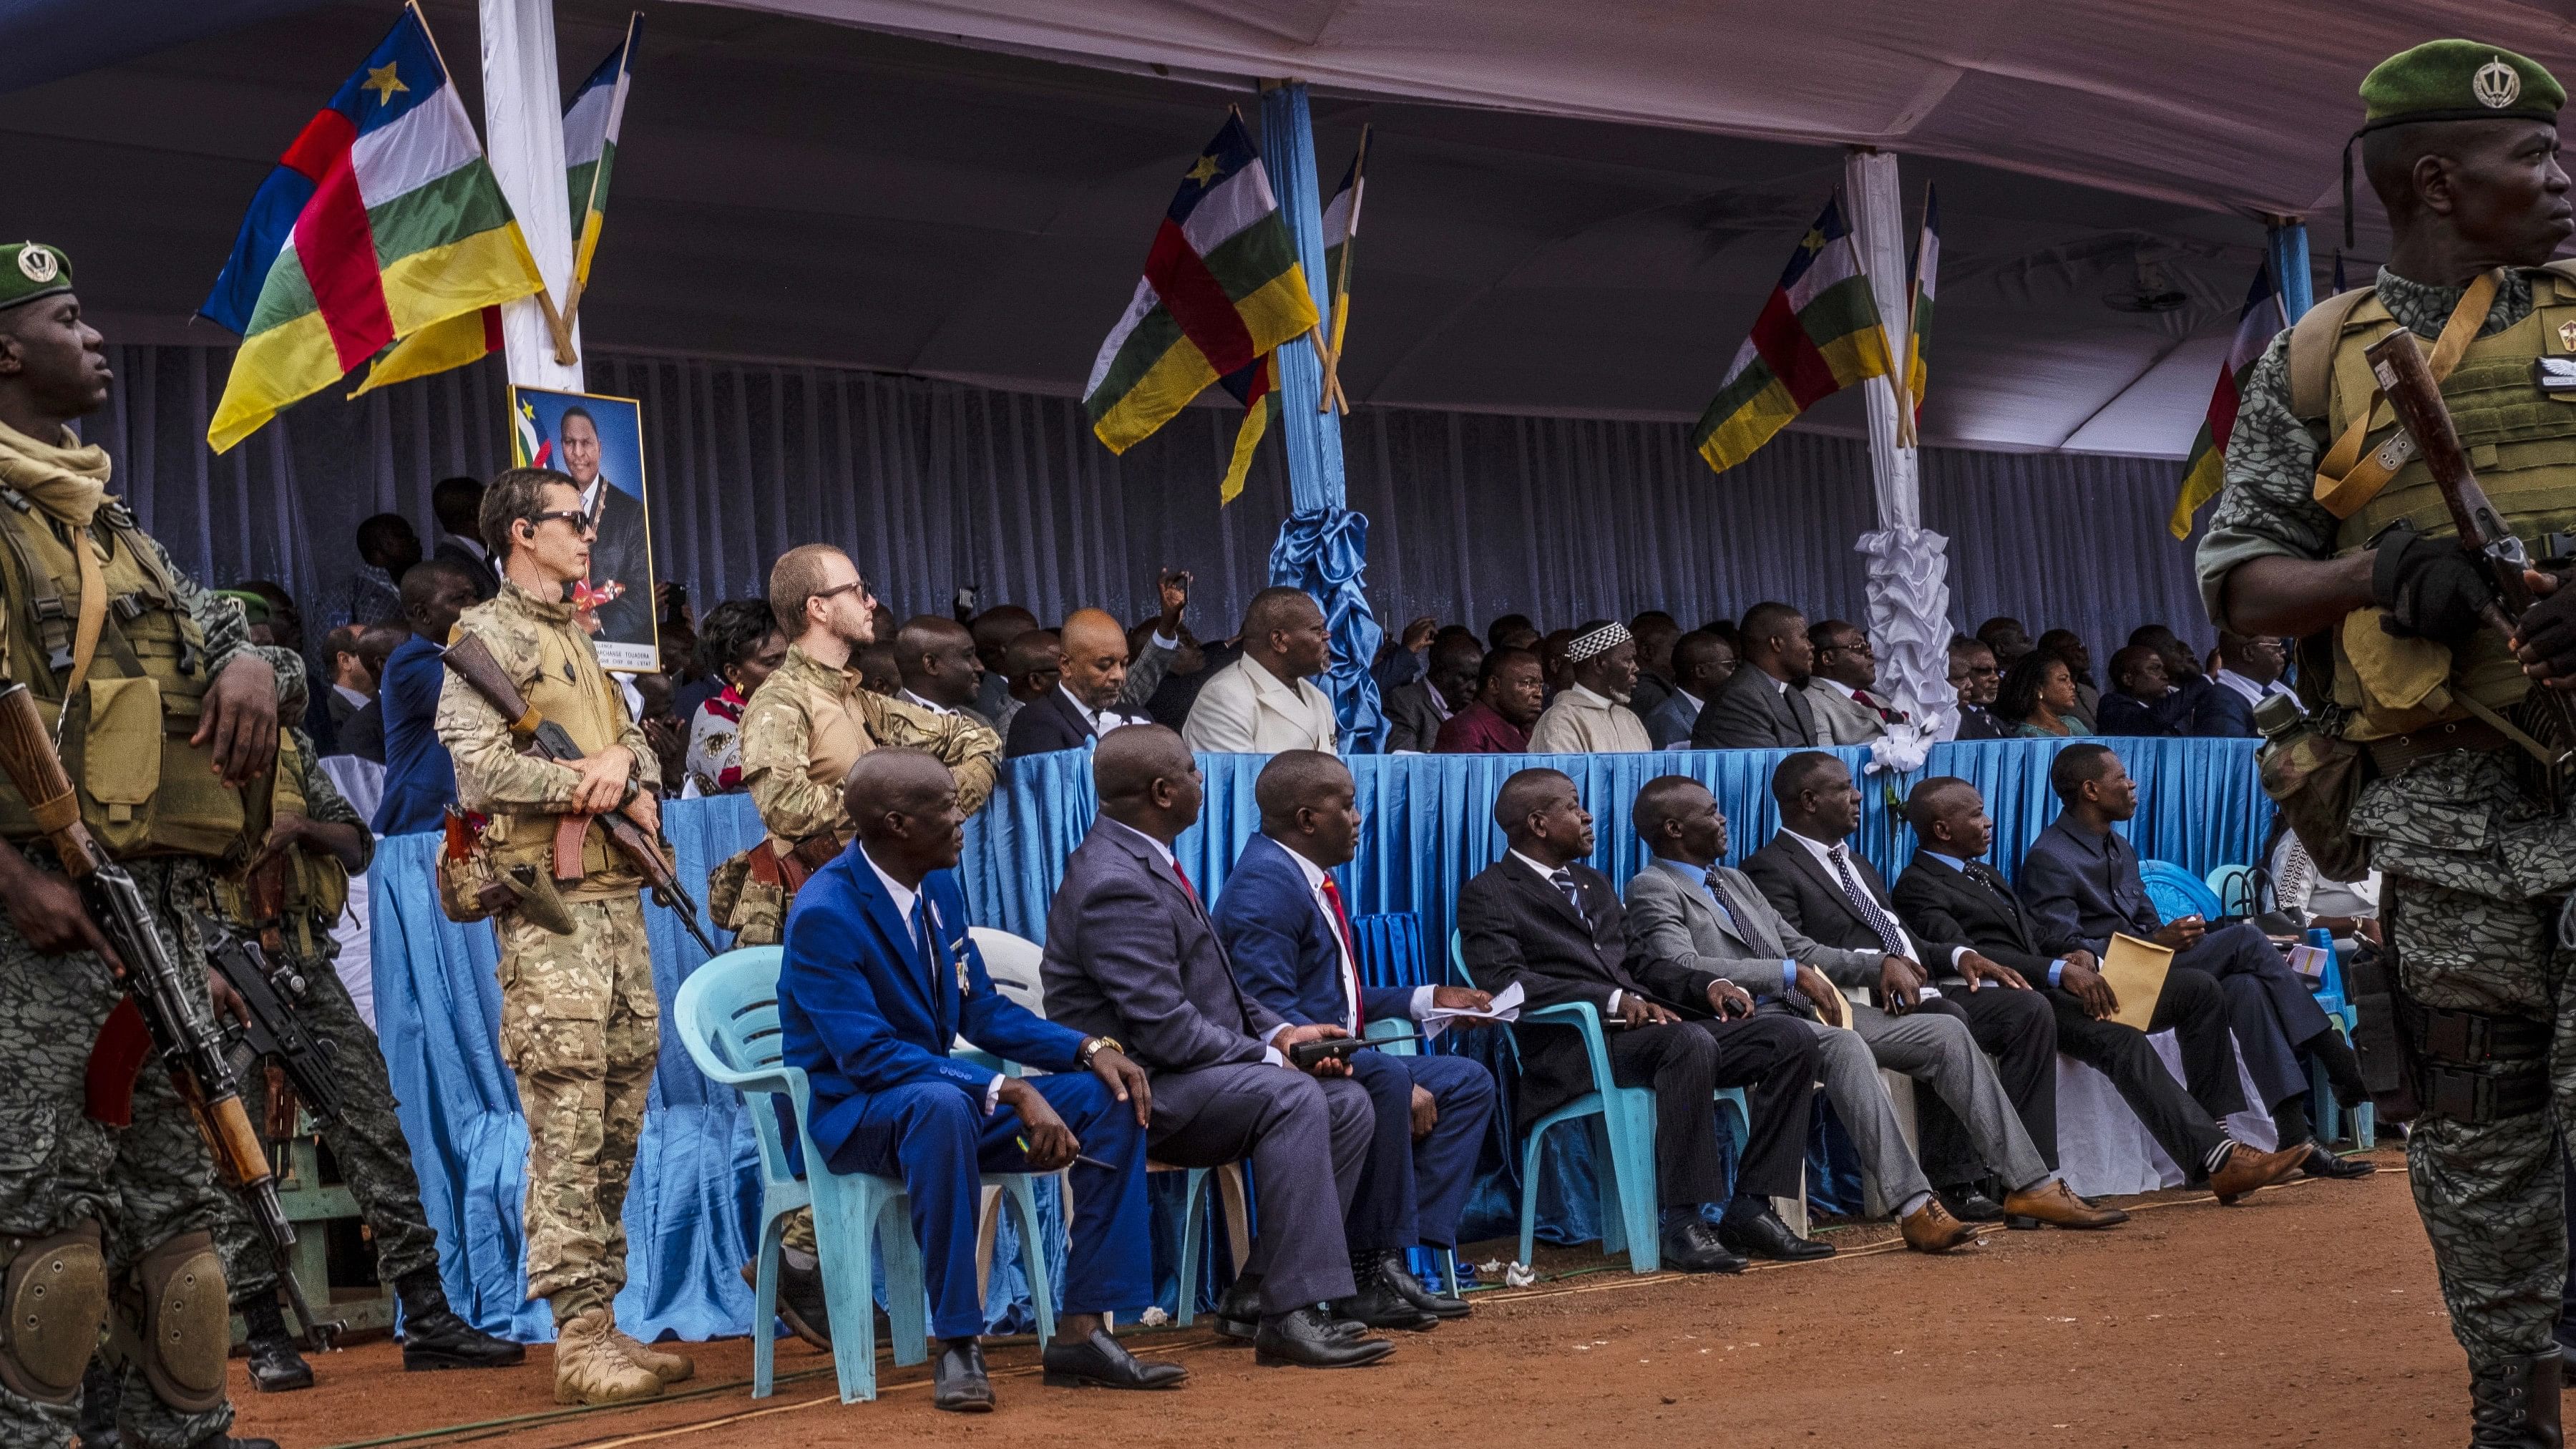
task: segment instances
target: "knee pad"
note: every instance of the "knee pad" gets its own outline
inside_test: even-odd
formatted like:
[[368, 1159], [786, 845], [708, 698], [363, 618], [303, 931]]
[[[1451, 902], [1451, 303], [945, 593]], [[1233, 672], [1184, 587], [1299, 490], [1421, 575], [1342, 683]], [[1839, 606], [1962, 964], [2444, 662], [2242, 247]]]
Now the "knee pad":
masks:
[[97, 1349], [108, 1312], [108, 1282], [98, 1224], [85, 1221], [66, 1232], [47, 1237], [20, 1241], [0, 1280], [0, 1308], [7, 1316], [0, 1323], [0, 1385], [23, 1397], [48, 1405], [70, 1405], [79, 1399], [84, 1371]]
[[210, 1232], [198, 1231], [176, 1236], [145, 1255], [135, 1270], [135, 1287], [140, 1296], [141, 1368], [157, 1399], [184, 1413], [207, 1413], [221, 1407], [225, 1400], [225, 1362], [230, 1343], [230, 1309], [224, 1277]]

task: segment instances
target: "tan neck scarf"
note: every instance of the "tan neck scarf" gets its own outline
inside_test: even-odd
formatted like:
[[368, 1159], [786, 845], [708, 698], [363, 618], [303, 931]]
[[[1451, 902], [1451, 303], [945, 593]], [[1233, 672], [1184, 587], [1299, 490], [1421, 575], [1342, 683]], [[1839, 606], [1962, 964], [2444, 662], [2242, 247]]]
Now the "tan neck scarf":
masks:
[[75, 441], [68, 428], [62, 433], [63, 443], [47, 445], [0, 423], [0, 482], [20, 493], [40, 509], [76, 529], [88, 527], [106, 493], [112, 463], [104, 449], [98, 445], [64, 446]]

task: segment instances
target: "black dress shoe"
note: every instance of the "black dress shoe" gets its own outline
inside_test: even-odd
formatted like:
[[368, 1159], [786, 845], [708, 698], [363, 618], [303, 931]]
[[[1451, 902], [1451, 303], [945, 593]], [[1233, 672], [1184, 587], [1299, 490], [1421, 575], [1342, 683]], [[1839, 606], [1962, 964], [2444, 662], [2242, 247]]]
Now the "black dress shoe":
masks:
[[1053, 1387], [1091, 1387], [1132, 1390], [1163, 1390], [1177, 1387], [1187, 1378], [1186, 1368], [1175, 1363], [1135, 1359], [1107, 1330], [1096, 1330], [1080, 1343], [1052, 1342], [1042, 1351], [1043, 1384]]
[[1341, 1335], [1321, 1308], [1303, 1307], [1292, 1312], [1260, 1318], [1255, 1341], [1256, 1362], [1265, 1366], [1296, 1366], [1316, 1368], [1349, 1368], [1376, 1363], [1392, 1352], [1393, 1345], [1385, 1339], [1367, 1337], [1354, 1339]]
[[315, 1384], [312, 1369], [299, 1353], [292, 1339], [284, 1336], [263, 1334], [248, 1339], [245, 1352], [249, 1376], [254, 1387], [263, 1392], [283, 1392], [309, 1389]]
[[[1353, 1263], [1357, 1292], [1351, 1297], [1334, 1301], [1331, 1311], [1335, 1319], [1354, 1321], [1368, 1328], [1426, 1332], [1441, 1321], [1431, 1312], [1415, 1305], [1390, 1281], [1385, 1258], [1364, 1255]], [[1394, 1267], [1396, 1276], [1409, 1276], [1399, 1257]]]
[[1471, 1305], [1462, 1298], [1439, 1294], [1425, 1288], [1410, 1270], [1402, 1251], [1392, 1251], [1383, 1256], [1380, 1269], [1381, 1276], [1396, 1293], [1414, 1306], [1443, 1320], [1463, 1318], [1471, 1312]]
[[1692, 1216], [1677, 1219], [1663, 1228], [1660, 1235], [1661, 1254], [1664, 1266], [1672, 1270], [1693, 1273], [1741, 1273], [1747, 1266], [1747, 1259], [1727, 1249], [1717, 1229], [1700, 1217]]
[[1953, 1189], [1942, 1189], [1938, 1193], [1948, 1211], [1963, 1222], [1988, 1223], [2003, 1221], [2006, 1215], [2001, 1205], [1981, 1191], [1972, 1186]]
[[[1258, 1278], [1238, 1277], [1221, 1298], [1213, 1314], [1216, 1330], [1221, 1336], [1249, 1343], [1257, 1336], [1260, 1311]], [[1182, 1291], [1193, 1291], [1185, 1285]]]
[[2341, 1157], [2321, 1145], [2312, 1144], [2309, 1156], [2302, 1169], [2302, 1176], [2348, 1180], [2371, 1176], [2376, 1172], [2376, 1165], [2367, 1159], [2358, 1157]]
[[426, 1314], [406, 1314], [403, 1332], [403, 1365], [406, 1371], [491, 1368], [514, 1366], [524, 1362], [527, 1354], [523, 1345], [480, 1332], [445, 1307]]
[[965, 1413], [989, 1413], [995, 1406], [995, 1398], [977, 1339], [968, 1337], [941, 1341], [933, 1366], [934, 1407], [940, 1410]]
[[1830, 1244], [1796, 1235], [1767, 1204], [1750, 1211], [1731, 1210], [1717, 1228], [1718, 1240], [1729, 1250], [1751, 1257], [1762, 1257], [1787, 1262], [1811, 1261], [1834, 1256], [1835, 1250]]

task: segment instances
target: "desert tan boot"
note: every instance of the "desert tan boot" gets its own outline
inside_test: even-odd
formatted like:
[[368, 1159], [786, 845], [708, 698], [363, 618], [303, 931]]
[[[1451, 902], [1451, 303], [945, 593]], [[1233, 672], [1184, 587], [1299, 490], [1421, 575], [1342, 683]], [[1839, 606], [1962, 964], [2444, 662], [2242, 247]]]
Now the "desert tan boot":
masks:
[[554, 1359], [556, 1402], [566, 1404], [600, 1405], [653, 1397], [662, 1393], [663, 1381], [639, 1366], [618, 1347], [608, 1313], [594, 1309], [574, 1316], [559, 1327]]
[[630, 1361], [650, 1374], [663, 1385], [680, 1383], [694, 1377], [694, 1362], [685, 1355], [646, 1345], [624, 1332], [615, 1330], [612, 1325], [611, 1336], [616, 1346]]

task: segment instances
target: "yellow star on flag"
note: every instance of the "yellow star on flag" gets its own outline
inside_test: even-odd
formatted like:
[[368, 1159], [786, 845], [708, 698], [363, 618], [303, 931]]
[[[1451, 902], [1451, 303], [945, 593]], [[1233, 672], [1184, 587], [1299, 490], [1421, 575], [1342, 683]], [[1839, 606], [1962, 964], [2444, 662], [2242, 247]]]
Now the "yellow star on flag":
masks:
[[1826, 239], [1820, 230], [1811, 228], [1802, 240], [1800, 244], [1803, 249], [1811, 253], [1820, 252], [1826, 245]]
[[396, 64], [389, 63], [385, 66], [369, 68], [368, 78], [362, 85], [362, 89], [376, 92], [380, 105], [388, 104], [396, 92], [407, 92], [410, 88], [398, 78]]
[[1203, 154], [1192, 168], [1185, 174], [1185, 178], [1203, 187], [1207, 186], [1219, 173], [1219, 164], [1213, 156]]

